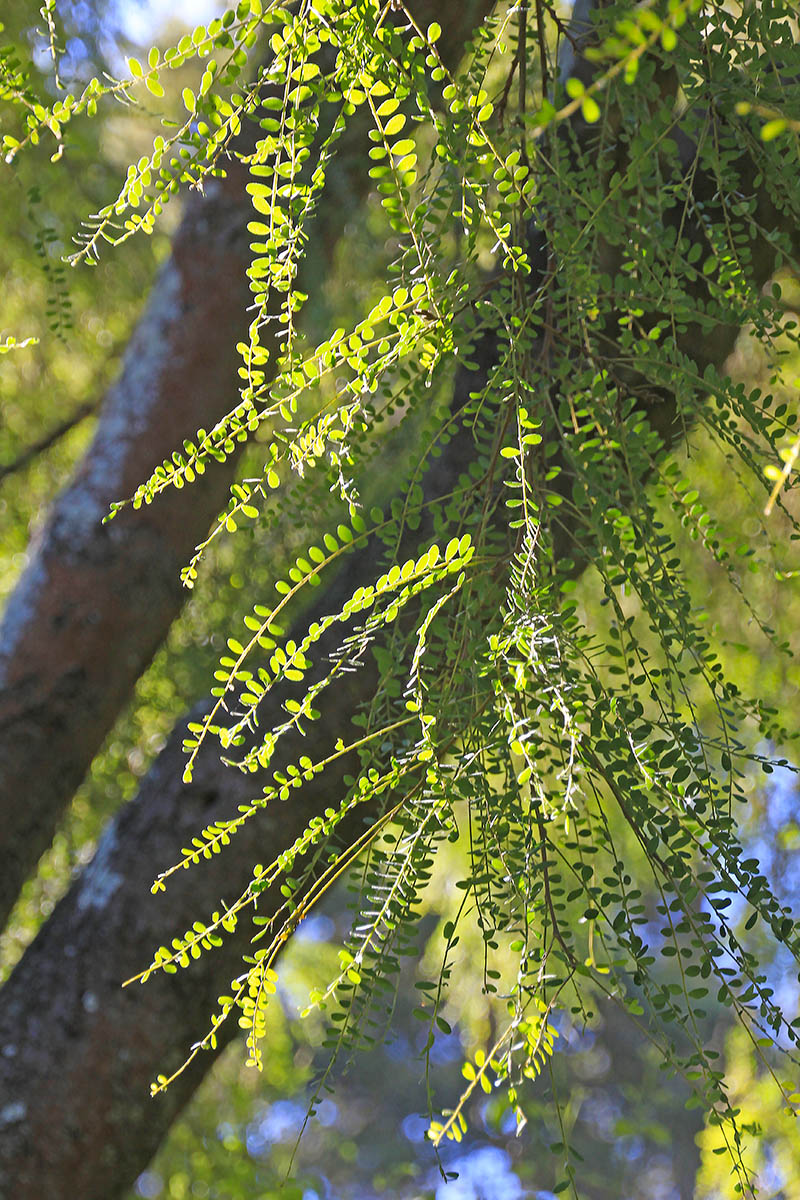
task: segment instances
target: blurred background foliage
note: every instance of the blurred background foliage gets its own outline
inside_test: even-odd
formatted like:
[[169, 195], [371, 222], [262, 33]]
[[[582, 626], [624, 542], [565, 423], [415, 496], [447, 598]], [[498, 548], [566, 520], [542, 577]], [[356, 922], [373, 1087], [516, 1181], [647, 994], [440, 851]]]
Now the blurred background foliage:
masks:
[[[475, 1090], [468, 1141], [447, 1145], [439, 1165], [424, 1137], [426, 1096], [420, 1052], [428, 1032], [413, 1016], [416, 978], [410, 969], [401, 981], [391, 1033], [323, 1092], [307, 1122], [309, 1087], [326, 1062], [319, 1016], [299, 1017], [309, 991], [334, 963], [349, 923], [344, 887], [303, 928], [284, 958], [263, 1075], [244, 1069], [241, 1048], [233, 1044], [215, 1067], [133, 1193], [136, 1197], [319, 1200], [434, 1196], [448, 1200], [549, 1200], [558, 1172], [557, 1146], [566, 1127], [584, 1160], [584, 1194], [592, 1200], [733, 1200], [733, 1184], [715, 1132], [688, 1102], [687, 1086], [665, 1075], [642, 1027], [600, 1000], [584, 1026], [558, 1016], [558, 1052], [536, 1088], [523, 1131], [498, 1097]], [[17, 160], [0, 212], [0, 270], [4, 279], [0, 336], [39, 337], [39, 344], [0, 359], [0, 601], [14, 585], [48, 504], [88, 446], [98, 401], [113, 377], [147, 289], [168, 249], [178, 210], [173, 207], [152, 239], [133, 239], [94, 268], [65, 272], [60, 263], [80, 217], [101, 205], [151, 129], [146, 109], [118, 108], [76, 126], [59, 171], [47, 173], [47, 191], [37, 187], [45, 145]], [[76, 872], [90, 859], [103, 823], [135, 790], [178, 716], [208, 687], [221, 636], [241, 616], [245, 578], [249, 602], [291, 560], [305, 534], [286, 516], [213, 548], [201, 581], [112, 733], [0, 941], [0, 977], [7, 975]], [[689, 563], [695, 602], [723, 650], [724, 667], [746, 690], [776, 707], [789, 731], [795, 728], [800, 682], [800, 600], [791, 571], [797, 555], [780, 509], [766, 519], [756, 496], [700, 435], [691, 435], [677, 456], [681, 472], [742, 551], [736, 567], [753, 609], [795, 656], [777, 650], [703, 545], [702, 511], [675, 510], [663, 496], [663, 519]], [[782, 1115], [754, 1047], [721, 1006], [708, 1005], [707, 1036], [724, 1056], [744, 1120], [764, 1131], [752, 1146], [753, 1166], [765, 1197], [800, 1197], [800, 1159], [792, 1119]], [[61, 75], [84, 79], [177, 34], [177, 6], [94, 2], [58, 4], [64, 46]], [[330, 314], [347, 326], [380, 294], [392, 239], [375, 196], [352, 216], [330, 273], [311, 281], [305, 331], [311, 340], [324, 336]], [[800, 819], [794, 775], [752, 776], [744, 837], [786, 904], [797, 905]], [[496, 1013], [482, 989], [482, 943], [477, 929], [459, 945], [459, 982], [445, 1013], [453, 1032], [440, 1034], [434, 1054], [439, 1103], [459, 1093], [463, 1060], [461, 1033], [490, 1040]], [[444, 923], [460, 900], [448, 886], [467, 847], [457, 842], [440, 852], [420, 923], [423, 978], [436, 977]], [[796, 405], [800, 362], [788, 355], [766, 361], [744, 330], [729, 368], [752, 388], [779, 374], [786, 404]], [[49, 56], [35, 28], [36, 6], [0, 5], [5, 36], [34, 67], [33, 86], [47, 92]], [[578, 584], [579, 603], [590, 626], [605, 622], [600, 584], [588, 571]], [[766, 963], [773, 985], [797, 1009], [796, 984], [780, 959]], [[389, 431], [373, 487], [379, 490], [389, 457], [410, 452], [392, 442]], [[800, 288], [790, 279], [781, 280], [788, 305], [800, 305]], [[715, 722], [706, 693], [698, 697], [698, 722]], [[764, 523], [786, 535], [768, 551]], [[189, 79], [188, 66], [169, 79], [177, 94]], [[795, 745], [774, 748], [797, 762]], [[770, 568], [750, 573], [755, 558]], [[194, 21], [208, 15], [189, 5]], [[445, 1184], [440, 1168], [458, 1177]]]

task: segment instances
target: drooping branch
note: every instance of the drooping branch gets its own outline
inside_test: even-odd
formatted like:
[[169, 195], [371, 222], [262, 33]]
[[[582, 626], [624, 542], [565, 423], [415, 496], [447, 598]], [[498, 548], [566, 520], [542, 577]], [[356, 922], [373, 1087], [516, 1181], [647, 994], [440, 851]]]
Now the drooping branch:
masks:
[[[233, 902], [246, 887], [255, 861], [270, 861], [293, 843], [313, 817], [344, 794], [343, 775], [358, 765], [346, 759], [310, 780], [292, 800], [272, 803], [245, 823], [222, 853], [171, 877], [164, 895], [149, 895], [154, 874], [180, 860], [183, 848], [208, 823], [233, 817], [260, 792], [256, 777], [223, 767], [214, 748], [206, 745], [197, 761], [192, 785], [182, 785], [184, 722], [179, 723], [136, 796], [107, 826], [94, 858], [58, 906], [0, 993], [0, 1195], [13, 1184], [14, 1200], [72, 1200], [114, 1200], [130, 1187], [226, 1042], [237, 1031], [233, 1018], [223, 1025], [215, 1051], [205, 1051], [155, 1100], [149, 1099], [149, 1084], [159, 1072], [172, 1073], [186, 1057], [189, 1045], [206, 1034], [217, 996], [241, 970], [249, 923], [178, 975], [156, 975], [144, 985], [121, 989], [121, 982], [146, 968], [155, 947], [188, 928], [205, 910]], [[314, 730], [315, 739], [325, 746], [346, 734], [351, 717], [373, 697], [378, 681], [378, 665], [370, 654], [360, 670], [342, 675]], [[454, 437], [423, 481], [429, 498], [453, 493], [465, 460], [467, 434]], [[341, 575], [325, 592], [318, 615], [344, 602], [358, 583], [374, 580], [374, 553], [369, 549], [354, 552]], [[453, 405], [460, 407], [485, 372], [460, 372]], [[268, 916], [284, 899], [277, 889], [259, 896], [259, 915]], [[343, 834], [363, 831], [361, 810], [356, 809]], [[299, 744], [285, 748], [290, 762], [304, 749]]]
[[[144, 986], [120, 990], [121, 981], [144, 968], [152, 948], [187, 928], [211, 906], [234, 899], [245, 886], [254, 861], [274, 857], [290, 845], [312, 817], [341, 795], [344, 768], [314, 777], [288, 802], [268, 808], [245, 825], [221, 854], [171, 878], [165, 897], [149, 897], [149, 886], [156, 871], [180, 859], [182, 849], [200, 829], [216, 819], [235, 815], [238, 805], [251, 800], [258, 785], [249, 777], [223, 769], [207, 745], [188, 788], [179, 783], [183, 762], [180, 725], [134, 799], [108, 827], [94, 859], [54, 913], [3, 989], [0, 1005], [0, 1089], [9, 1099], [0, 1114], [0, 1185], [13, 1179], [20, 1200], [46, 1194], [56, 1200], [76, 1194], [106, 1200], [122, 1194], [143, 1168], [235, 1027], [223, 1025], [216, 1052], [203, 1051], [155, 1102], [149, 1099], [146, 1088], [157, 1072], [174, 1070], [183, 1060], [188, 1046], [206, 1032], [217, 994], [240, 972], [247, 931], [241, 930], [177, 976], [155, 976]], [[376, 686], [376, 668], [370, 656], [361, 670], [344, 676], [333, 703], [315, 726], [315, 738], [324, 743], [335, 739]], [[425, 479], [429, 495], [453, 491], [465, 461], [464, 439], [454, 438]], [[321, 604], [328, 611], [375, 571], [369, 551], [351, 558], [345, 578], [325, 593]], [[458, 411], [492, 366], [494, 348], [487, 339], [472, 356], [481, 360], [478, 378], [462, 370], [456, 380], [453, 410]], [[260, 915], [268, 916], [280, 897], [265, 895], [259, 899]], [[674, 422], [674, 406], [664, 394], [665, 422]], [[720, 338], [717, 357], [720, 365], [732, 342]], [[545, 276], [548, 262], [539, 245], [538, 276]]]
[[[156, 466], [200, 427], [210, 428], [236, 401], [238, 346], [247, 329], [250, 200], [245, 193], [246, 169], [232, 160], [226, 179], [211, 181], [203, 196], [192, 195], [174, 242], [172, 256], [160, 274], [123, 361], [120, 377], [105, 399], [94, 439], [71, 484], [57, 501], [7, 608], [0, 632], [0, 849], [4, 868], [0, 878], [0, 920], [5, 921], [23, 883], [50, 842], [55, 826], [136, 682], [164, 638], [181, 605], [180, 570], [225, 503], [235, 468], [235, 456], [208, 472], [200, 486], [169, 494], [150, 509], [123, 511], [109, 526], [100, 524], [113, 502], [131, 495]], [[308, 259], [324, 277], [344, 225], [371, 185], [363, 160], [367, 115], [353, 119], [328, 171], [327, 195], [309, 231]], [[456, 61], [469, 34], [492, 7], [488, 0], [461, 4], [446, 28], [440, 48], [445, 61]], [[438, 14], [433, 0], [422, 0], [413, 7], [423, 25]], [[321, 286], [321, 279], [303, 281], [308, 286]]]
[[[204, 897], [226, 898], [239, 893], [255, 857], [263, 858], [265, 838], [273, 856], [288, 845], [311, 816], [336, 795], [341, 785], [336, 776], [323, 775], [307, 784], [297, 800], [267, 811], [239, 833], [225, 853], [173, 879], [165, 901], [146, 898], [153, 869], [170, 864], [198, 828], [234, 811], [236, 804], [250, 798], [253, 785], [246, 777], [226, 773], [212, 757], [204, 757], [190, 789], [178, 785], [182, 758], [176, 734], [143, 785], [139, 798], [120, 813], [103, 839], [96, 858], [54, 914], [4, 990], [0, 1013], [0, 1041], [6, 1049], [0, 1065], [4, 1102], [0, 1115], [0, 1163], [17, 1196], [118, 1196], [142, 1168], [213, 1056], [207, 1053], [154, 1104], [146, 1098], [146, 1084], [157, 1070], [169, 1070], [183, 1055], [187, 1041], [202, 1035], [216, 995], [238, 969], [242, 943], [234, 938], [176, 978], [151, 980], [145, 988], [119, 992], [119, 982], [144, 965], [149, 947], [186, 928], [204, 908]], [[339, 727], [374, 686], [374, 675], [367, 669], [348, 677], [348, 692], [338, 694], [335, 722]], [[705, 334], [695, 357], [720, 368], [736, 334], [733, 327]], [[675, 425], [675, 406], [666, 390], [652, 397], [651, 415], [666, 430]], [[767, 244], [753, 248], [757, 279], [766, 279], [772, 268], [772, 248]], [[76, 1110], [82, 1115], [80, 1128], [73, 1123]], [[168, 906], [168, 922], [160, 917]]]
[[[253, 780], [223, 768], [212, 751], [204, 756], [190, 788], [180, 785], [183, 729], [178, 727], [134, 800], [108, 825], [93, 861], [53, 914], [4, 988], [0, 1008], [0, 1194], [26, 1200], [46, 1196], [51, 1200], [109, 1200], [126, 1194], [216, 1056], [207, 1051], [159, 1097], [151, 1101], [148, 1086], [158, 1072], [175, 1070], [185, 1058], [190, 1043], [205, 1034], [218, 994], [240, 970], [246, 939], [234, 935], [179, 976], [161, 976], [123, 990], [121, 983], [145, 967], [155, 946], [188, 927], [207, 906], [233, 900], [245, 886], [254, 860], [277, 852], [299, 834], [310, 817], [342, 785], [339, 777], [317, 781], [297, 803], [282, 804], [245, 825], [225, 853], [174, 877], [165, 895], [149, 896], [155, 865], [169, 866], [207, 821], [235, 815], [236, 805], [253, 799]], [[234, 1021], [221, 1028], [218, 1049], [237, 1031]], [[264, 896], [264, 913], [276, 897]], [[354, 697], [341, 700], [348, 709]]]

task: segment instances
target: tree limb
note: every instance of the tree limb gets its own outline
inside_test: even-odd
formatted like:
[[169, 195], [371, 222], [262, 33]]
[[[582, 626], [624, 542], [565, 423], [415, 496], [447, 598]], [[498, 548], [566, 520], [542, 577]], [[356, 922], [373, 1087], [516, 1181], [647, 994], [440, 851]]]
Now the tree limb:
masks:
[[[250, 198], [244, 192], [247, 170], [232, 160], [226, 179], [210, 181], [203, 196], [192, 195], [174, 242], [171, 258], [162, 270], [124, 358], [120, 376], [105, 399], [94, 440], [70, 485], [57, 501], [8, 606], [0, 631], [0, 806], [0, 923], [5, 921], [22, 885], [50, 841], [62, 812], [183, 603], [178, 573], [227, 501], [236, 456], [210, 470], [200, 486], [170, 493], [149, 509], [122, 511], [110, 525], [101, 524], [112, 502], [130, 496], [157, 465], [200, 427], [210, 427], [233, 405], [240, 361], [236, 347], [247, 331]], [[310, 229], [308, 256], [316, 269], [325, 272], [345, 224], [371, 184], [363, 159], [367, 117], [352, 120], [329, 170], [328, 195]], [[440, 47], [445, 61], [456, 60], [468, 35], [492, 7], [488, 0], [469, 0], [450, 19]], [[434, 0], [421, 0], [413, 9], [423, 24], [438, 13]]]
[[[224, 1045], [238, 1031], [232, 1020], [223, 1025], [216, 1052], [206, 1051], [154, 1101], [147, 1090], [157, 1072], [171, 1073], [183, 1062], [191, 1042], [204, 1036], [218, 995], [241, 969], [242, 955], [247, 952], [246, 930], [240, 929], [177, 976], [157, 974], [144, 985], [120, 989], [123, 981], [145, 969], [155, 948], [191, 926], [206, 909], [234, 901], [246, 887], [255, 861], [272, 859], [296, 839], [312, 817], [344, 792], [343, 775], [358, 764], [345, 760], [307, 782], [288, 802], [271, 804], [244, 824], [221, 854], [172, 876], [163, 895], [149, 895], [154, 874], [181, 859], [181, 850], [207, 823], [232, 817], [260, 791], [255, 777], [221, 766], [215, 745], [202, 748], [191, 786], [182, 785], [184, 722], [180, 722], [133, 800], [108, 824], [92, 861], [54, 912], [0, 992], [0, 1196], [13, 1184], [14, 1200], [73, 1200], [114, 1200], [130, 1187]], [[315, 740], [332, 746], [360, 707], [371, 699], [378, 682], [378, 667], [370, 654], [361, 669], [340, 676], [335, 695], [314, 726]], [[339, 578], [324, 592], [317, 616], [342, 604], [360, 582], [374, 579], [374, 552], [371, 548], [353, 553]], [[454, 436], [424, 480], [428, 497], [453, 493], [465, 460], [465, 434]], [[485, 374], [486, 361], [480, 376], [460, 371], [454, 403], [458, 407]], [[259, 896], [259, 915], [267, 915], [284, 900], [276, 890]], [[356, 809], [343, 834], [362, 830], [363, 810]], [[290, 762], [304, 751], [299, 741], [285, 750]]]
[[[236, 812], [236, 805], [253, 798], [253, 780], [223, 769], [212, 754], [204, 750], [190, 788], [180, 785], [180, 733], [175, 733], [143, 784], [138, 799], [124, 808], [106, 832], [94, 860], [56, 910], [4, 988], [0, 1014], [0, 1085], [4, 1099], [0, 1114], [0, 1184], [12, 1187], [19, 1200], [46, 1195], [54, 1200], [76, 1194], [112, 1200], [133, 1182], [214, 1057], [205, 1053], [155, 1103], [146, 1098], [146, 1085], [158, 1070], [168, 1071], [182, 1059], [188, 1039], [202, 1037], [217, 994], [238, 970], [244, 942], [239, 934], [174, 978], [155, 977], [142, 989], [119, 991], [120, 981], [144, 967], [148, 948], [166, 940], [163, 899], [146, 898], [154, 871], [178, 859], [181, 847], [205, 824]], [[266, 841], [270, 858], [288, 846], [308, 821], [342, 787], [339, 775], [314, 776], [293, 799], [250, 820], [223, 854], [173, 878], [166, 895], [169, 931], [186, 929], [198, 915], [206, 898], [223, 899], [239, 894]], [[375, 685], [371, 667], [346, 677], [347, 693], [338, 694], [336, 711], [317, 727], [319, 736], [333, 735]], [[694, 358], [721, 367], [737, 333], [733, 326], [704, 335], [701, 348], [694, 344]], [[649, 399], [650, 418], [673, 437], [676, 409], [666, 391]], [[774, 261], [772, 245], [755, 248], [758, 278], [768, 279]], [[455, 442], [436, 468], [456, 473], [463, 462]], [[765, 197], [763, 225], [775, 224]], [[686, 344], [701, 335], [690, 328]], [[350, 591], [358, 572], [348, 572]], [[462, 376], [458, 387], [475, 386]], [[437, 490], [447, 490], [437, 473]]]

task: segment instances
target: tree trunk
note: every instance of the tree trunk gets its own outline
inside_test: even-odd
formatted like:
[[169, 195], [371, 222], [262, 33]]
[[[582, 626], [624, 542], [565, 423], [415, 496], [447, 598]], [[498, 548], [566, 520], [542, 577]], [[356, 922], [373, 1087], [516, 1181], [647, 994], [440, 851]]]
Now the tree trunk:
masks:
[[55, 826], [138, 679], [162, 641], [182, 602], [179, 570], [226, 501], [234, 463], [208, 471], [201, 488], [172, 492], [159, 505], [136, 512], [128, 508], [107, 526], [101, 523], [112, 501], [129, 496], [159, 462], [200, 426], [212, 424], [235, 400], [238, 359], [236, 343], [246, 331], [249, 200], [244, 191], [245, 172], [237, 166], [225, 181], [214, 181], [203, 198], [193, 197], [123, 362], [121, 375], [106, 399], [93, 441], [73, 481], [58, 499], [21, 580], [9, 602], [0, 634], [0, 829], [0, 919], [5, 921], [22, 885], [51, 840]]
[[[254, 861], [277, 852], [298, 835], [323, 801], [342, 784], [340, 777], [314, 781], [297, 801], [274, 806], [246, 824], [224, 854], [174, 877], [165, 894], [155, 897], [148, 892], [155, 871], [171, 863], [207, 821], [230, 816], [258, 790], [251, 777], [222, 768], [213, 750], [205, 755], [191, 787], [181, 786], [183, 728], [177, 728], [134, 801], [107, 826], [94, 859], [56, 909], [3, 990], [0, 1017], [0, 1195], [15, 1200], [112, 1200], [127, 1192], [215, 1058], [207, 1051], [159, 1097], [150, 1100], [149, 1085], [159, 1071], [174, 1071], [189, 1053], [189, 1043], [204, 1036], [218, 995], [240, 969], [247, 938], [238, 932], [179, 975], [156, 975], [146, 985], [121, 988], [121, 982], [145, 968], [155, 947], [189, 926], [222, 899], [232, 902], [245, 887]], [[223, 1026], [219, 1048], [237, 1031], [235, 1018]]]

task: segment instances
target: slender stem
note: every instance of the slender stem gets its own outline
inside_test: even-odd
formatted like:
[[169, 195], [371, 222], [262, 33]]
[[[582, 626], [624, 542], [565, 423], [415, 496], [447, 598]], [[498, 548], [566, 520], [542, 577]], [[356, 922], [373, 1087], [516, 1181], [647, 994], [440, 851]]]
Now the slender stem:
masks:
[[96, 412], [100, 404], [100, 399], [82, 405], [69, 417], [41, 438], [27, 447], [13, 460], [5, 465], [0, 465], [0, 483], [9, 476], [19, 472], [24, 469], [38, 456], [48, 450], [85, 419]]

